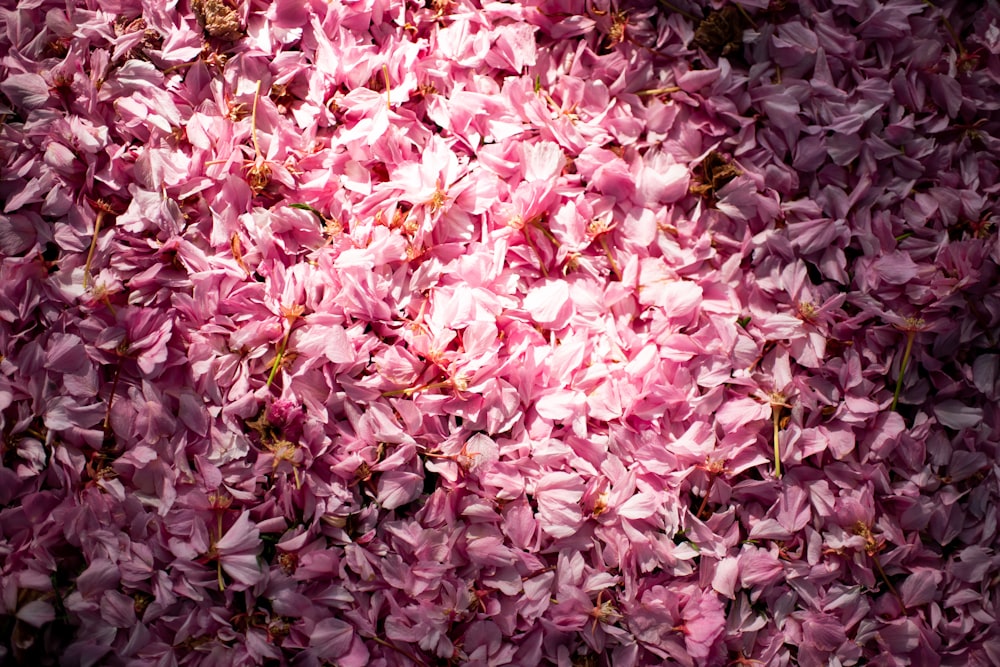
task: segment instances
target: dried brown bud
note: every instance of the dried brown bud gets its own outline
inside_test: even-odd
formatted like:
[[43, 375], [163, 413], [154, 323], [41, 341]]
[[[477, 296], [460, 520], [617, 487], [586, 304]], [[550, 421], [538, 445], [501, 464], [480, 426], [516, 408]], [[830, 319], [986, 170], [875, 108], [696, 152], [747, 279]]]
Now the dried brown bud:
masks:
[[743, 19], [739, 9], [733, 5], [727, 5], [721, 9], [710, 13], [697, 27], [692, 43], [696, 47], [703, 50], [712, 57], [724, 56], [734, 52], [742, 45]]
[[209, 36], [225, 40], [232, 41], [240, 39], [244, 33], [237, 10], [222, 0], [192, 0], [191, 7], [199, 23]]
[[258, 194], [265, 189], [270, 182], [271, 178], [271, 170], [266, 162], [257, 162], [250, 165], [247, 170], [247, 181], [254, 193]]
[[713, 199], [717, 191], [742, 173], [736, 166], [731, 163], [720, 153], [713, 151], [706, 156], [697, 169], [697, 177], [700, 182], [691, 186], [690, 191], [694, 194], [702, 196], [708, 199]]

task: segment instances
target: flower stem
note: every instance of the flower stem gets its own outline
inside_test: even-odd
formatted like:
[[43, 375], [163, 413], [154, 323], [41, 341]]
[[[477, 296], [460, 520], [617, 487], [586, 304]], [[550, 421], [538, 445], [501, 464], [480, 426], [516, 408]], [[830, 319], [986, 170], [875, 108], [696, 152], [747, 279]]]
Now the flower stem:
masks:
[[780, 451], [779, 447], [780, 415], [781, 406], [772, 406], [773, 438], [773, 442], [775, 466], [775, 476], [780, 479], [782, 475], [781, 470]]
[[598, 240], [605, 253], [606, 256], [610, 264], [612, 271], [618, 280], [621, 281], [622, 275], [620, 270], [613, 256], [604, 236], [600, 236]]
[[256, 156], [259, 160], [261, 157], [261, 153], [257, 137], [257, 110], [262, 82], [257, 80], [251, 114], [251, 137]]
[[553, 233], [544, 226], [541, 221], [541, 216], [537, 216], [527, 223], [537, 230], [557, 248], [560, 246], [559, 240], [555, 237]]
[[548, 277], [548, 271], [545, 265], [544, 259], [528, 232], [529, 227], [525, 226], [522, 231], [527, 244], [536, 255], [538, 258], [538, 262], [539, 268], [544, 277]]
[[[966, 55], [966, 51], [960, 38], [944, 11], [942, 9], [941, 16], [941, 21], [946, 30], [955, 43], [960, 56], [964, 57]], [[933, 4], [930, 0], [923, 0], [924, 4], [933, 9], [937, 9], [937, 6]]]
[[411, 396], [419, 392], [448, 387], [454, 387], [454, 380], [445, 380], [441, 381], [433, 382], [415, 387], [410, 387], [399, 389], [389, 390], [382, 392], [382, 397], [403, 396]]
[[711, 473], [706, 489], [705, 493], [695, 516], [699, 519], [704, 519], [703, 514], [707, 507], [708, 502], [716, 480], [718, 475]]
[[412, 653], [392, 643], [377, 636], [373, 636], [372, 639], [380, 645], [386, 647], [399, 653], [410, 660], [412, 663], [421, 667], [426, 667], [426, 663], [418, 658]]
[[698, 22], [702, 19], [694, 15], [675, 6], [666, 0], [659, 0], [659, 3], [666, 9], [682, 16], [692, 21]]
[[636, 96], [657, 96], [679, 92], [680, 92], [681, 88], [677, 86], [669, 86], [665, 87], [637, 91]]
[[276, 375], [283, 362], [283, 358], [287, 345], [290, 334], [290, 326], [288, 331], [284, 336], [277, 350], [276, 356], [273, 363], [265, 386], [269, 389]]
[[181, 69], [193, 66], [202, 61], [199, 60], [196, 60], [177, 64], [164, 69], [162, 73], [165, 75]]
[[907, 367], [913, 344], [915, 337], [915, 331], [907, 331], [907, 340], [902, 359], [891, 405], [889, 410], [895, 411], [897, 407], [898, 401], [901, 391], [905, 371]]
[[880, 561], [877, 554], [872, 553], [871, 557], [876, 568], [889, 590], [897, 599], [901, 606], [904, 615], [907, 614], [906, 606], [899, 592], [891, 582]]
[[[217, 554], [217, 580], [220, 592], [225, 592], [225, 585], [221, 562], [221, 556]], [[223, 532], [223, 519], [221, 513], [217, 512], [217, 538], [215, 541], [221, 540]], [[215, 547], [213, 543], [213, 551]]]
[[387, 65], [383, 64], [382, 69], [382, 73], [384, 81], [386, 93], [386, 108], [391, 111], [391, 107], [390, 92], [391, 88], [389, 71]]
[[231, 239], [231, 253], [238, 266], [244, 270], [248, 278], [252, 277], [253, 273], [244, 261], [240, 239], [238, 233], [234, 232]]
[[88, 252], [85, 264], [82, 284], [85, 291], [88, 287], [93, 257], [95, 252], [99, 234], [105, 211], [99, 210], [95, 219], [93, 237]]
[[546, 566], [528, 573], [521, 577], [522, 581], [526, 581], [542, 575], [556, 570], [556, 566]]
[[108, 434], [111, 428], [111, 423], [110, 425], [112, 407], [119, 383], [121, 367], [121, 363], [120, 362], [116, 365], [110, 394], [108, 400], [106, 412], [103, 422], [103, 429], [105, 434]]

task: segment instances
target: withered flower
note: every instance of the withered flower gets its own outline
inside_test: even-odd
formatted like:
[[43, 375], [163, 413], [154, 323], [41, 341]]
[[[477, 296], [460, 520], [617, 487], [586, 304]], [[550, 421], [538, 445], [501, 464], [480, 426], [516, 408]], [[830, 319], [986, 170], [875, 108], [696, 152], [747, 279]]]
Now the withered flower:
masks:
[[742, 44], [742, 35], [744, 28], [744, 17], [737, 6], [727, 5], [719, 10], [713, 11], [697, 26], [692, 43], [695, 47], [703, 50], [712, 57], [726, 56], [736, 51]]
[[690, 192], [710, 200], [714, 199], [716, 192], [743, 172], [728, 160], [725, 156], [713, 150], [705, 157], [696, 170], [696, 175], [699, 182], [694, 184], [690, 188]]
[[232, 7], [224, 0], [192, 0], [191, 8], [201, 26], [209, 36], [230, 41], [236, 41], [245, 34], [236, 8]]

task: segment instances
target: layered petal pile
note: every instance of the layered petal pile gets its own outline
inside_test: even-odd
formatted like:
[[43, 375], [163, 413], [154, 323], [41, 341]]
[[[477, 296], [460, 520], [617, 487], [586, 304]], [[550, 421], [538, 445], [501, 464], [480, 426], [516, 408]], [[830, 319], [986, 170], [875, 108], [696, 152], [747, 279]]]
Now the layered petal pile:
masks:
[[265, 0], [0, 0], [0, 663], [45, 665], [728, 665], [994, 665], [1000, 663], [1000, 434], [1000, 203], [1000, 4], [910, 0], [701, 1]]

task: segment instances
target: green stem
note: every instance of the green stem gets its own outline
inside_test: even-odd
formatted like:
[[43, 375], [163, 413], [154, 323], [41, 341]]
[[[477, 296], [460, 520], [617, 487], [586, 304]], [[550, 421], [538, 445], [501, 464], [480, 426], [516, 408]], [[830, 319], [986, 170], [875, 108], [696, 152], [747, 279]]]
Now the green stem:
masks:
[[110, 423], [112, 407], [115, 396], [118, 386], [120, 377], [121, 365], [120, 360], [115, 369], [111, 390], [108, 401], [105, 417], [103, 423], [103, 428], [106, 434], [111, 428]]
[[907, 367], [913, 344], [915, 337], [915, 332], [909, 331], [907, 334], [907, 340], [903, 355], [891, 405], [889, 410], [895, 411], [897, 407], [898, 401], [901, 391], [905, 371]]
[[736, 6], [737, 8], [745, 19], [754, 30], [757, 30], [758, 28], [757, 24], [742, 5], [737, 4]]
[[390, 112], [392, 108], [390, 98], [390, 92], [391, 86], [390, 81], [390, 77], [387, 65], [383, 64], [382, 71], [384, 82], [386, 94], [386, 107]]
[[281, 366], [283, 362], [283, 357], [288, 339], [288, 334], [286, 334], [278, 348], [272, 367], [266, 382], [266, 387], [269, 388], [272, 384], [278, 370]]
[[257, 129], [256, 125], [258, 101], [262, 82], [259, 79], [256, 83], [255, 93], [252, 106], [251, 121], [251, 136], [253, 147], [255, 152], [255, 156], [258, 160], [262, 158], [262, 156], [257, 137]]

